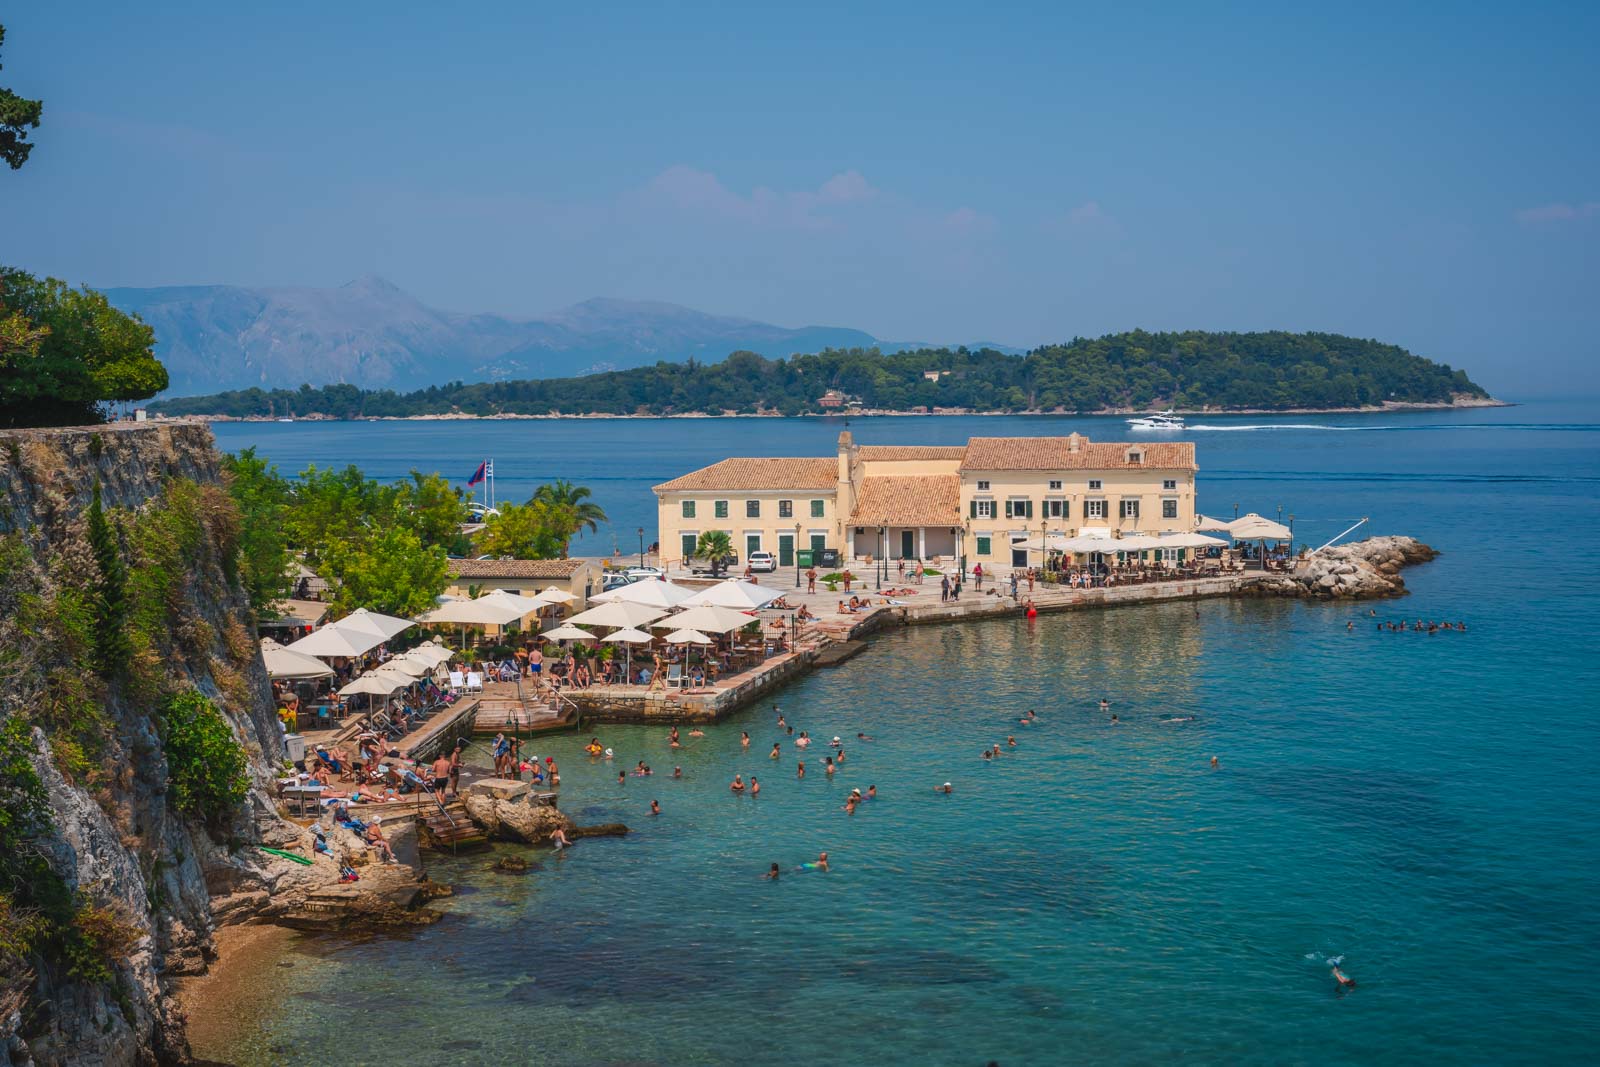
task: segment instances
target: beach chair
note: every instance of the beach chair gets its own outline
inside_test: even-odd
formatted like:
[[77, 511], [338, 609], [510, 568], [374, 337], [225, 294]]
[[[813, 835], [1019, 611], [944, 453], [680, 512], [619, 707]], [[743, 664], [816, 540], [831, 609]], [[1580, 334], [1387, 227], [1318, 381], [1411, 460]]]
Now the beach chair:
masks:
[[451, 671], [449, 674], [449, 684], [450, 688], [453, 693], [458, 693], [464, 689], [466, 685], [463, 673], [456, 671]]
[[666, 684], [669, 688], [676, 687], [682, 687], [685, 683], [685, 678], [682, 664], [669, 664], [667, 670]]
[[468, 672], [466, 676], [465, 685], [465, 691], [469, 693], [483, 693], [483, 677], [481, 673], [477, 672]]

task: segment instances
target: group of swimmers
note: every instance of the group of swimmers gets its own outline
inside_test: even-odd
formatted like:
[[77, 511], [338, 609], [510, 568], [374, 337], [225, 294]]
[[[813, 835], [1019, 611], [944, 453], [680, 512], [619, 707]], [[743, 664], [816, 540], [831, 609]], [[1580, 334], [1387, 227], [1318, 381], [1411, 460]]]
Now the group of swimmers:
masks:
[[[1397, 622], [1383, 621], [1376, 623], [1376, 629], [1381, 632], [1425, 632], [1431, 634], [1441, 631], [1454, 631], [1465, 632], [1467, 628], [1464, 621], [1452, 622], [1425, 621], [1420, 619], [1408, 624], [1405, 619]], [[1353, 620], [1347, 625], [1347, 629], [1354, 630]]]

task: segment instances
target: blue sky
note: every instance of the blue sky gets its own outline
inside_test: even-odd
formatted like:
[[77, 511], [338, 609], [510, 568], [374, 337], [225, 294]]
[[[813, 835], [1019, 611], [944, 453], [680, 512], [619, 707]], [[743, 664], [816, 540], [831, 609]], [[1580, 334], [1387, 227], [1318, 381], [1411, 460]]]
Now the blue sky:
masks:
[[98, 286], [206, 283], [331, 285], [376, 272], [438, 307], [533, 314], [593, 296], [658, 299], [790, 325], [849, 325], [892, 339], [1032, 344], [1129, 328], [1324, 329], [1391, 340], [1461, 367], [1508, 397], [1597, 390], [1600, 323], [1600, 5], [1334, 5], [1310, 14], [1272, 5], [942, 5], [718, 5], [88, 4], [9, 9], [0, 83], [46, 101], [33, 160], [21, 173], [0, 172], [0, 261]]

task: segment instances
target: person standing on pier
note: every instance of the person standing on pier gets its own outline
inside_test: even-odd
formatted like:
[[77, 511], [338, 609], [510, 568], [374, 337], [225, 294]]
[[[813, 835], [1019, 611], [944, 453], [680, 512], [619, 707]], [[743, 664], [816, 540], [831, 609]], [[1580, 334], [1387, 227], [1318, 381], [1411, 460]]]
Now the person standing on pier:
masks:
[[816, 587], [817, 573], [814, 566], [806, 571], [807, 585], [807, 594], [813, 594], [816, 592]]
[[973, 574], [975, 590], [981, 591], [981, 584], [983, 576], [983, 568], [980, 562], [973, 567]]
[[951, 585], [950, 579], [948, 575], [944, 575], [941, 579], [940, 593], [941, 597], [941, 602], [946, 602], [950, 599]]

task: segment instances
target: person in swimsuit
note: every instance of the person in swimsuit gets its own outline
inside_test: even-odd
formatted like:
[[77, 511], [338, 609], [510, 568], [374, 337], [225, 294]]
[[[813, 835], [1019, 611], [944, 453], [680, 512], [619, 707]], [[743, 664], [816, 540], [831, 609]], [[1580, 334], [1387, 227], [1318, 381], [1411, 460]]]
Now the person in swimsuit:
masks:
[[950, 795], [953, 791], [952, 783], [947, 781], [941, 786], [935, 786], [935, 792], [946, 795]]
[[772, 759], [779, 759], [781, 755], [779, 743], [775, 742], [769, 756]]
[[1342, 989], [1351, 989], [1355, 988], [1356, 984], [1354, 980], [1342, 972], [1336, 964], [1331, 967], [1331, 974]]
[[675, 766], [674, 771], [672, 777], [676, 779], [681, 779], [683, 775], [682, 774], [681, 766]]
[[742, 793], [746, 789], [741, 775], [736, 774], [730, 785], [730, 791], [737, 793]]
[[764, 878], [768, 880], [778, 880], [780, 876], [780, 865], [774, 861]]
[[658, 816], [661, 812], [658, 800], [651, 800], [649, 815]]
[[745, 748], [749, 748], [751, 739], [747, 731], [741, 731], [741, 746]]
[[558, 851], [570, 846], [571, 843], [562, 828], [558, 827], [552, 833], [550, 838], [552, 846]]
[[761, 788], [758, 781], [754, 775], [750, 780], [750, 795], [755, 796], [759, 795]]
[[797, 768], [797, 778], [803, 779], [805, 775], [805, 765], [803, 761], [799, 761]]
[[432, 763], [432, 789], [435, 797], [442, 801], [449, 784], [451, 765], [449, 758], [442, 754]]

